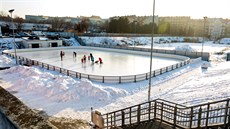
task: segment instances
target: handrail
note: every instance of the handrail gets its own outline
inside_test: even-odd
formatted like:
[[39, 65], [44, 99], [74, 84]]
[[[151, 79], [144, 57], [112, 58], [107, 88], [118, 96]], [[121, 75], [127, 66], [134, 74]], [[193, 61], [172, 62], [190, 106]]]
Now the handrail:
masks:
[[165, 100], [161, 99], [157, 99], [139, 104], [115, 111], [107, 113], [102, 115], [105, 120], [105, 128], [111, 127], [114, 126], [128, 126], [133, 124], [137, 124], [141, 122], [155, 120], [157, 120], [165, 122], [174, 127], [186, 128], [190, 128], [209, 127], [217, 124], [222, 125], [225, 127], [230, 127], [230, 98], [208, 103], [206, 103], [192, 106], [188, 107]]

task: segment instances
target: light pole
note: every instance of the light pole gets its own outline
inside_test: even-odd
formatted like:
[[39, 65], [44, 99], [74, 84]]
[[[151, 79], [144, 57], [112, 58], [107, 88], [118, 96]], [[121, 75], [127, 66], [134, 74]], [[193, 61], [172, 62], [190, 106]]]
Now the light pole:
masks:
[[15, 9], [11, 9], [10, 11], [9, 9], [9, 12], [11, 15], [12, 26], [13, 34], [13, 40], [14, 46], [14, 50], [16, 62], [17, 65], [17, 61], [16, 48], [15, 37], [14, 30], [14, 26], [12, 14], [14, 10]]
[[154, 28], [154, 21], [155, 7], [155, 0], [153, 0], [153, 11], [152, 24], [152, 28], [151, 43], [151, 49], [150, 62], [150, 66], [149, 81], [148, 96], [148, 101], [150, 101], [151, 91], [151, 83], [152, 69], [152, 63], [153, 49], [153, 42]]
[[207, 16], [204, 16], [206, 17], [202, 17], [204, 18], [204, 22], [203, 35], [202, 47], [201, 54], [201, 58], [203, 61], [203, 51], [204, 43], [205, 39], [204, 41], [205, 37], [205, 32], [206, 24]]
[[[134, 23], [134, 27], [135, 25], [134, 32], [136, 36], [136, 31], [137, 21], [135, 19]], [[135, 41], [134, 43], [134, 49], [135, 47]]]

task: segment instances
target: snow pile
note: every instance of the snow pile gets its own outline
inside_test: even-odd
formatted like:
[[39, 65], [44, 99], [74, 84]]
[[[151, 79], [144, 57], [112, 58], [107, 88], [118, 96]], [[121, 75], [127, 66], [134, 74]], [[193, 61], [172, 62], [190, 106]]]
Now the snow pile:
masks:
[[9, 59], [6, 55], [1, 55], [0, 58], [0, 67], [8, 67], [12, 66], [16, 64], [14, 59], [13, 61], [10, 57]]
[[80, 102], [87, 101], [101, 101], [106, 102], [119, 97], [124, 96], [128, 93], [127, 92], [121, 89], [119, 89], [111, 87], [106, 87], [106, 88], [96, 85], [92, 84], [92, 82], [87, 80], [88, 79], [83, 79], [80, 81], [77, 79], [62, 75], [56, 75], [54, 74], [55, 72], [52, 73], [45, 70], [43, 72], [42, 70], [35, 67], [17, 66], [16, 66], [6, 70], [0, 72], [2, 74], [1, 78], [2, 78], [8, 82], [10, 82], [12, 85], [9, 90], [13, 91], [30, 93], [34, 92], [36, 94], [40, 96], [45, 96], [46, 99], [50, 101], [57, 102], [68, 102], [73, 101], [77, 102], [82, 101]]
[[68, 39], [62, 38], [62, 39], [67, 45], [72, 46], [80, 46], [79, 42], [74, 38], [70, 38]]
[[188, 45], [182, 45], [180, 46], [175, 47], [175, 50], [180, 51], [194, 52], [197, 51]]
[[136, 44], [141, 45], [145, 45], [149, 43], [150, 43], [151, 39], [150, 37], [130, 37], [132, 38], [126, 37], [81, 37], [83, 41], [87, 44], [97, 44], [112, 45], [132, 45]]

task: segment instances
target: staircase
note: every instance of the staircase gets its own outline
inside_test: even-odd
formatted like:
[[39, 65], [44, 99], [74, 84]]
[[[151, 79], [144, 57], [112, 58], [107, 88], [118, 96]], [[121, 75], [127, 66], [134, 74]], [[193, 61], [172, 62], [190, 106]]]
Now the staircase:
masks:
[[230, 129], [230, 99], [221, 100], [219, 101], [192, 106], [189, 107], [160, 99], [156, 99], [151, 101], [136, 105], [102, 115], [104, 119], [104, 128], [112, 128], [117, 127], [125, 129], [172, 129], [170, 128], [179, 129], [188, 129], [209, 128], [218, 129], [216, 128]]
[[82, 40], [82, 39], [78, 37], [78, 36], [74, 34], [74, 38], [78, 41], [81, 46], [86, 46], [86, 45]]

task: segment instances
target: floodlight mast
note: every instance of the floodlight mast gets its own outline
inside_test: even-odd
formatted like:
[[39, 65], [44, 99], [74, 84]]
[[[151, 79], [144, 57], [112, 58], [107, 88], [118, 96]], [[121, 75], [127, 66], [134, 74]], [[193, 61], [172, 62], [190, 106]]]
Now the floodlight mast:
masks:
[[152, 70], [152, 63], [153, 49], [153, 43], [154, 29], [154, 22], [155, 8], [155, 0], [153, 0], [153, 10], [152, 25], [152, 29], [151, 44], [151, 48], [150, 63], [150, 67], [149, 78], [149, 82], [148, 97], [148, 101], [150, 101], [151, 91], [151, 84]]
[[12, 10], [9, 10], [9, 12], [11, 15], [12, 28], [13, 32], [13, 40], [14, 48], [14, 52], [16, 61], [16, 65], [17, 63], [18, 65], [17, 60], [16, 47], [15, 38], [14, 30], [14, 26], [12, 14], [14, 11], [14, 9], [10, 9]]

